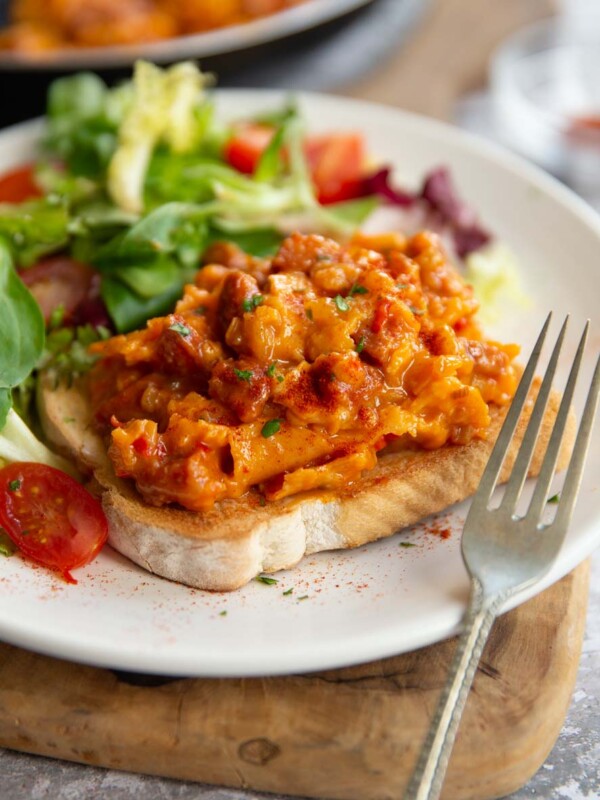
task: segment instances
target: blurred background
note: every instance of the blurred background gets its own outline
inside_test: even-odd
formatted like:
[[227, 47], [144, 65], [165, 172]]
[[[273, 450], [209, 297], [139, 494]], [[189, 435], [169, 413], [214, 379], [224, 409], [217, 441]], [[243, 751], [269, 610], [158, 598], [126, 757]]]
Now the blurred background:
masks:
[[41, 114], [48, 83], [57, 76], [85, 68], [97, 70], [111, 84], [124, 78], [135, 58], [143, 57], [162, 63], [197, 57], [205, 70], [216, 72], [220, 86], [278, 87], [335, 92], [381, 102], [455, 122], [512, 147], [571, 185], [598, 208], [600, 204], [600, 4], [596, 0], [311, 0], [0, 0], [0, 126]]

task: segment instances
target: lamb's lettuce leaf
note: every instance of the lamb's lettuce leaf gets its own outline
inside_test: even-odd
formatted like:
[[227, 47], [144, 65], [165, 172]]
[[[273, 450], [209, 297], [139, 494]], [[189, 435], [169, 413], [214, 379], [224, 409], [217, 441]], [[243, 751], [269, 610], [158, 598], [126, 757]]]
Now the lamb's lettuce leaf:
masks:
[[117, 146], [119, 124], [131, 99], [127, 88], [109, 89], [97, 75], [85, 72], [55, 80], [52, 84], [48, 93], [46, 147], [54, 157], [58, 157], [67, 164], [69, 171], [72, 175], [96, 179], [103, 175]]
[[0, 240], [0, 389], [12, 389], [27, 377], [36, 365], [43, 351], [45, 336], [45, 327], [42, 314], [36, 301], [15, 272], [7, 243]]
[[183, 278], [181, 266], [173, 259], [167, 256], [160, 256], [148, 263], [134, 264], [121, 266], [118, 272], [118, 279], [140, 297], [149, 299], [168, 292], [171, 286], [180, 284]]
[[12, 406], [12, 394], [10, 389], [5, 387], [0, 389], [0, 432], [5, 425], [8, 413]]
[[18, 205], [0, 204], [0, 237], [9, 242], [15, 259], [19, 266], [29, 266], [45, 255], [63, 249], [68, 242], [69, 236], [68, 232], [69, 214], [64, 204], [52, 198], [29, 201]]
[[259, 258], [267, 258], [274, 255], [282, 242], [283, 237], [282, 233], [274, 228], [256, 228], [249, 231], [244, 231], [237, 233], [227, 233], [213, 226], [208, 233], [206, 244], [207, 247], [215, 242], [226, 240], [231, 243], [235, 244], [245, 252]]
[[102, 281], [101, 292], [105, 304], [118, 332], [123, 333], [143, 327], [148, 319], [158, 316], [162, 316], [170, 312], [181, 295], [188, 276], [181, 274], [179, 280], [170, 286], [168, 290], [151, 297], [143, 297], [120, 280], [113, 277], [107, 277]]
[[359, 198], [352, 200], [344, 201], [329, 205], [325, 208], [328, 214], [356, 228], [363, 224], [379, 204], [378, 198], [372, 195]]
[[72, 468], [62, 459], [54, 454], [39, 441], [12, 407], [12, 389], [27, 380], [42, 356], [45, 340], [45, 325], [39, 306], [15, 272], [8, 245], [0, 239], [0, 461], [33, 461], [47, 464], [72, 472]]

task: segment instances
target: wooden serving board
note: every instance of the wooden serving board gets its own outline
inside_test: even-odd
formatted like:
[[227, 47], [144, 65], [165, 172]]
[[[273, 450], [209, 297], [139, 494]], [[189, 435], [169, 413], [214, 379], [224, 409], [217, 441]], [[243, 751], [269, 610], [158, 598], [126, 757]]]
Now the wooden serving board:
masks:
[[[415, 652], [355, 667], [302, 676], [256, 679], [170, 679], [121, 674], [38, 655], [7, 645], [0, 645], [0, 746], [100, 766], [223, 785], [322, 798], [397, 800], [401, 797], [453, 655], [454, 639]], [[574, 684], [583, 636], [590, 566], [586, 563], [539, 596], [501, 618], [494, 627], [471, 692], [447, 776], [444, 798], [451, 800], [480, 800], [504, 796], [524, 784], [544, 762], [560, 731]]]

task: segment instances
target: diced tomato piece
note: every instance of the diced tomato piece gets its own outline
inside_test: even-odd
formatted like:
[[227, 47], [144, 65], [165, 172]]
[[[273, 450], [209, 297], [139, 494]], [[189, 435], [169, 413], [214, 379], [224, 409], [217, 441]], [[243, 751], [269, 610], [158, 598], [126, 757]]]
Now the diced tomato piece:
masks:
[[[307, 138], [305, 145], [305, 153], [319, 202], [327, 204], [353, 199], [362, 195], [366, 156], [364, 140], [361, 134], [354, 133], [347, 134], [328, 134]], [[235, 134], [226, 146], [224, 155], [226, 160], [232, 167], [245, 174], [252, 174], [255, 170], [262, 154], [272, 139], [274, 127], [249, 123], [238, 126]]]
[[27, 200], [40, 197], [44, 194], [37, 185], [34, 179], [34, 165], [28, 164], [13, 170], [0, 176], [0, 203], [12, 203], [17, 204]]
[[328, 204], [352, 199], [362, 195], [366, 156], [364, 140], [361, 134], [354, 133], [332, 134], [312, 137], [307, 140], [305, 150], [312, 177], [320, 204]]
[[373, 321], [371, 327], [371, 331], [376, 334], [379, 334], [382, 330], [389, 313], [391, 305], [390, 299], [384, 298], [379, 300], [377, 304]]
[[225, 159], [230, 166], [245, 174], [252, 174], [255, 170], [262, 154], [272, 139], [274, 132], [274, 127], [265, 125], [246, 123], [238, 126], [233, 137], [226, 145], [224, 155]]
[[67, 474], [55, 468], [36, 463], [14, 463], [0, 470], [0, 523], [12, 541], [31, 559], [43, 565], [60, 572], [69, 583], [77, 583], [71, 574], [71, 570], [89, 563], [96, 556], [107, 540], [108, 534], [108, 524], [100, 503], [83, 487]]
[[133, 447], [136, 452], [141, 455], [145, 455], [149, 449], [147, 440], [143, 437], [139, 437], [133, 441], [132, 444]]

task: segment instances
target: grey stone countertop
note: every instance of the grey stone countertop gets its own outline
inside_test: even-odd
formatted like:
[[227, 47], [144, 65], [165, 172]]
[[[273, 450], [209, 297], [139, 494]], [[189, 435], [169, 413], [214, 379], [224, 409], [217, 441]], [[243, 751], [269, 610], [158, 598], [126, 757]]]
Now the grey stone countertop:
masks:
[[[544, 765], [527, 785], [510, 796], [510, 800], [528, 800], [535, 797], [544, 800], [598, 800], [600, 796], [600, 552], [593, 557], [587, 627], [576, 687], [565, 723], [556, 744]], [[0, 800], [94, 800], [101, 797], [116, 800], [221, 800], [286, 800], [281, 796], [261, 794], [95, 768], [0, 749]]]

